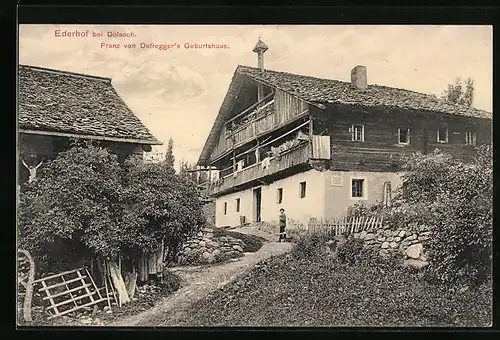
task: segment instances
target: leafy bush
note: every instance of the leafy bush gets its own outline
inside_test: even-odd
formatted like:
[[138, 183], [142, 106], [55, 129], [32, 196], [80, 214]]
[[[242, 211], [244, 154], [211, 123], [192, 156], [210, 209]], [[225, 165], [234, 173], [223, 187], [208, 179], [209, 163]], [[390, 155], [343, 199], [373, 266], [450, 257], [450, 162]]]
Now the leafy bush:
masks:
[[292, 251], [293, 255], [297, 258], [303, 258], [316, 257], [324, 255], [326, 250], [326, 243], [329, 239], [329, 235], [325, 232], [321, 231], [317, 231], [315, 232], [303, 235], [297, 240], [295, 245]]
[[121, 184], [121, 170], [116, 156], [104, 149], [78, 146], [59, 154], [57, 158], [49, 162], [41, 169], [40, 174], [35, 182], [23, 186], [20, 197], [19, 214], [19, 237], [21, 246], [37, 254], [50, 253], [50, 249], [64, 240], [74, 240], [99, 255], [110, 256], [118, 252], [121, 245], [132, 241], [137, 235], [134, 230], [124, 230], [121, 226], [123, 188]]
[[147, 250], [155, 250], [164, 239], [168, 250], [173, 250], [204, 223], [201, 204], [196, 186], [189, 180], [176, 174], [174, 170], [163, 163], [145, 164], [132, 158], [122, 166], [115, 155], [108, 150], [89, 144], [75, 146], [58, 154], [56, 158], [45, 165], [33, 183], [24, 184], [20, 194], [19, 217], [19, 234], [20, 246], [34, 253], [35, 257], [50, 261], [58, 258], [66, 260], [71, 253], [86, 253], [111, 258], [119, 252], [131, 254]]
[[348, 238], [338, 244], [337, 249], [337, 258], [340, 263], [351, 265], [357, 264], [363, 260], [364, 252], [363, 253], [364, 244], [363, 240], [357, 239], [350, 235]]
[[181, 278], [176, 274], [166, 268], [164, 268], [162, 275], [162, 281], [161, 285], [164, 287], [167, 292], [173, 292], [178, 290], [181, 286]]
[[122, 222], [132, 228], [142, 230], [143, 238], [136, 241], [140, 246], [137, 250], [155, 250], [163, 239], [167, 247], [169, 260], [175, 260], [179, 248], [188, 237], [199, 230], [205, 221], [202, 207], [202, 203], [199, 199], [199, 190], [189, 177], [176, 174], [173, 168], [169, 166], [164, 162], [156, 163], [145, 163], [132, 157], [126, 162], [124, 179], [127, 203], [126, 219]]
[[493, 182], [491, 146], [483, 146], [477, 149], [477, 157], [467, 162], [459, 161], [446, 154], [437, 151], [429, 155], [413, 155], [406, 163], [402, 186], [396, 197], [390, 217], [390, 224], [401, 226], [412, 224], [429, 226], [434, 234], [428, 243], [428, 256], [430, 264], [426, 272], [427, 278], [441, 282], [451, 283], [468, 282], [478, 284], [485, 281], [491, 273], [492, 253], [492, 212]]

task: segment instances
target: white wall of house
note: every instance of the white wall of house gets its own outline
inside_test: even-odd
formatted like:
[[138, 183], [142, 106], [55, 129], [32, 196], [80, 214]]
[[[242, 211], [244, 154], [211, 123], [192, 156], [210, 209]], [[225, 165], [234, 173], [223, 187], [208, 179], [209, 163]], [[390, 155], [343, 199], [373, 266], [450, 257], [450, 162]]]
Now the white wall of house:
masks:
[[[353, 206], [356, 202], [361, 201], [368, 205], [374, 204], [383, 201], [384, 182], [391, 182], [392, 198], [397, 188], [402, 184], [401, 177], [402, 173], [379, 172], [319, 171], [309, 170], [274, 182], [268, 185], [263, 185], [222, 196], [216, 199], [216, 226], [235, 226], [240, 224], [240, 216], [245, 216], [246, 222], [254, 222], [254, 197], [253, 190], [261, 187], [261, 221], [277, 223], [280, 208], [284, 208], [289, 221], [293, 220], [307, 224], [310, 218], [326, 218], [343, 216], [347, 213], [349, 206]], [[363, 197], [359, 198], [352, 197], [352, 180], [363, 179]], [[305, 197], [300, 197], [300, 182], [306, 182], [306, 190]], [[283, 188], [282, 202], [278, 203], [278, 188]], [[240, 212], [236, 211], [237, 199], [240, 199]], [[224, 215], [224, 204], [227, 204], [226, 212]]]
[[[277, 222], [280, 208], [284, 208], [288, 219], [292, 219], [303, 223], [307, 223], [311, 217], [322, 216], [324, 209], [324, 203], [325, 187], [322, 173], [315, 170], [309, 170], [274, 182], [267, 186], [262, 186], [262, 198], [263, 202], [262, 211], [262, 221]], [[300, 182], [306, 182], [306, 190], [305, 197], [300, 197]], [[283, 200], [281, 204], [277, 204], [278, 188], [283, 188]]]
[[[216, 219], [215, 223], [217, 227], [226, 226], [235, 226], [240, 224], [240, 216], [246, 216], [246, 222], [251, 222], [252, 212], [252, 188], [244, 190], [218, 197], [216, 200]], [[238, 213], [236, 210], [237, 203], [236, 202], [239, 197], [240, 201], [240, 210]], [[228, 209], [224, 212], [225, 203]]]
[[[384, 182], [391, 182], [392, 196], [394, 198], [395, 191], [402, 183], [401, 177], [402, 173], [384, 172], [362, 172], [340, 171], [328, 171], [323, 172], [325, 192], [324, 202], [325, 210], [324, 217], [338, 217], [346, 214], [349, 206], [353, 206], [356, 202], [361, 201], [368, 205], [375, 204], [382, 201], [383, 197]], [[363, 179], [363, 198], [352, 197], [352, 181], [357, 179]]]
[[[216, 226], [232, 226], [240, 224], [240, 215], [245, 216], [247, 222], [254, 222], [254, 189], [261, 188], [261, 221], [270, 222], [277, 222], [280, 208], [285, 208], [287, 218], [306, 223], [310, 217], [322, 216], [324, 213], [325, 182], [323, 173], [315, 170], [309, 170], [274, 182], [267, 185], [263, 185], [222, 196], [216, 199]], [[300, 193], [301, 183], [305, 183], [306, 188], [305, 193], [305, 197], [301, 197]], [[278, 201], [278, 190], [280, 187], [283, 191], [281, 204]], [[240, 198], [240, 211], [236, 212], [236, 200]], [[224, 206], [226, 202], [227, 209], [224, 215]]]

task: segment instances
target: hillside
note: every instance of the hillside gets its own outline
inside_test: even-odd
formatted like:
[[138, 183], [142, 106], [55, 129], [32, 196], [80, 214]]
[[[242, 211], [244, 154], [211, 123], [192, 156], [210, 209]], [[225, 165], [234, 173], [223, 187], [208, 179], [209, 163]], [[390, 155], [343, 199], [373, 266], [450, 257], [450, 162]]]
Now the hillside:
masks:
[[402, 326], [486, 326], [490, 324], [491, 316], [492, 294], [491, 287], [482, 286], [477, 289], [453, 292], [442, 286], [433, 286], [420, 279], [417, 274], [401, 268], [386, 268], [363, 266], [350, 267], [338, 264], [329, 257], [308, 258], [298, 258], [288, 254], [277, 257], [273, 257], [259, 264], [247, 275], [192, 305], [186, 325], [195, 326], [325, 326], [372, 326], [379, 327]]

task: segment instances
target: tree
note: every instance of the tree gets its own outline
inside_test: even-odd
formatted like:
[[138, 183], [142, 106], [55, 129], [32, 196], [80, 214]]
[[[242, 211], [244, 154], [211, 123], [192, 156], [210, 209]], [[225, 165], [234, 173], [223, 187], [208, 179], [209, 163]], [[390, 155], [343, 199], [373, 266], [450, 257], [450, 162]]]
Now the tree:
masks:
[[474, 82], [470, 77], [464, 81], [462, 81], [459, 76], [456, 80], [454, 84], [449, 84], [447, 89], [443, 92], [442, 98], [453, 103], [463, 105], [470, 107], [472, 106], [474, 95]]
[[121, 204], [122, 200], [121, 170], [116, 156], [104, 149], [92, 146], [84, 147], [78, 146], [59, 154], [57, 158], [47, 163], [34, 183], [25, 185], [22, 192], [19, 209], [20, 239], [23, 247], [38, 254], [49, 253], [53, 245], [61, 243], [64, 239], [71, 240], [99, 255], [110, 258], [120, 250], [120, 245], [130, 234], [119, 228], [123, 209]]
[[132, 156], [122, 167], [115, 156], [109, 150], [90, 145], [74, 147], [59, 154], [54, 160], [47, 163], [33, 184], [26, 184], [21, 192], [19, 210], [19, 238], [21, 247], [30, 251], [38, 258], [53, 263], [54, 259], [67, 260], [67, 254], [72, 252], [113, 259], [119, 252], [132, 254], [146, 250], [155, 250], [162, 240], [169, 242], [175, 247], [204, 223], [198, 189], [191, 182], [176, 174], [172, 167], [166, 166], [165, 162], [145, 164]]
[[169, 167], [174, 168], [175, 160], [175, 158], [173, 154], [173, 139], [171, 138], [169, 138], [167, 149], [165, 157], [165, 165]]
[[167, 246], [170, 259], [174, 259], [178, 248], [188, 237], [204, 224], [204, 220], [201, 202], [199, 201], [200, 194], [194, 183], [186, 176], [169, 171], [169, 167], [161, 163], [155, 163], [145, 164], [136, 160], [131, 160], [127, 162], [128, 171], [126, 177], [128, 208], [124, 222], [131, 225], [131, 229], [136, 228], [142, 230], [141, 249], [156, 250], [163, 239]]

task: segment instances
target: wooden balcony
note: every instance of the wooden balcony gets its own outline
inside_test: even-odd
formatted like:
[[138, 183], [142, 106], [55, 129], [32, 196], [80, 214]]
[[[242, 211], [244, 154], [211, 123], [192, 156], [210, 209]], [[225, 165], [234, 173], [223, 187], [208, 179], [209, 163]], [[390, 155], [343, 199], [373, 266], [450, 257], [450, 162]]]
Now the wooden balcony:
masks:
[[263, 168], [262, 162], [260, 162], [244, 168], [235, 174], [233, 173], [224, 177], [216, 183], [212, 183], [208, 191], [209, 195], [215, 196], [237, 190], [247, 185], [256, 184], [260, 182], [265, 183], [283, 173], [287, 170], [301, 166], [306, 166], [310, 160], [325, 160], [330, 159], [330, 136], [313, 136], [312, 140], [285, 151], [280, 155], [279, 159], [272, 157], [267, 168]]

